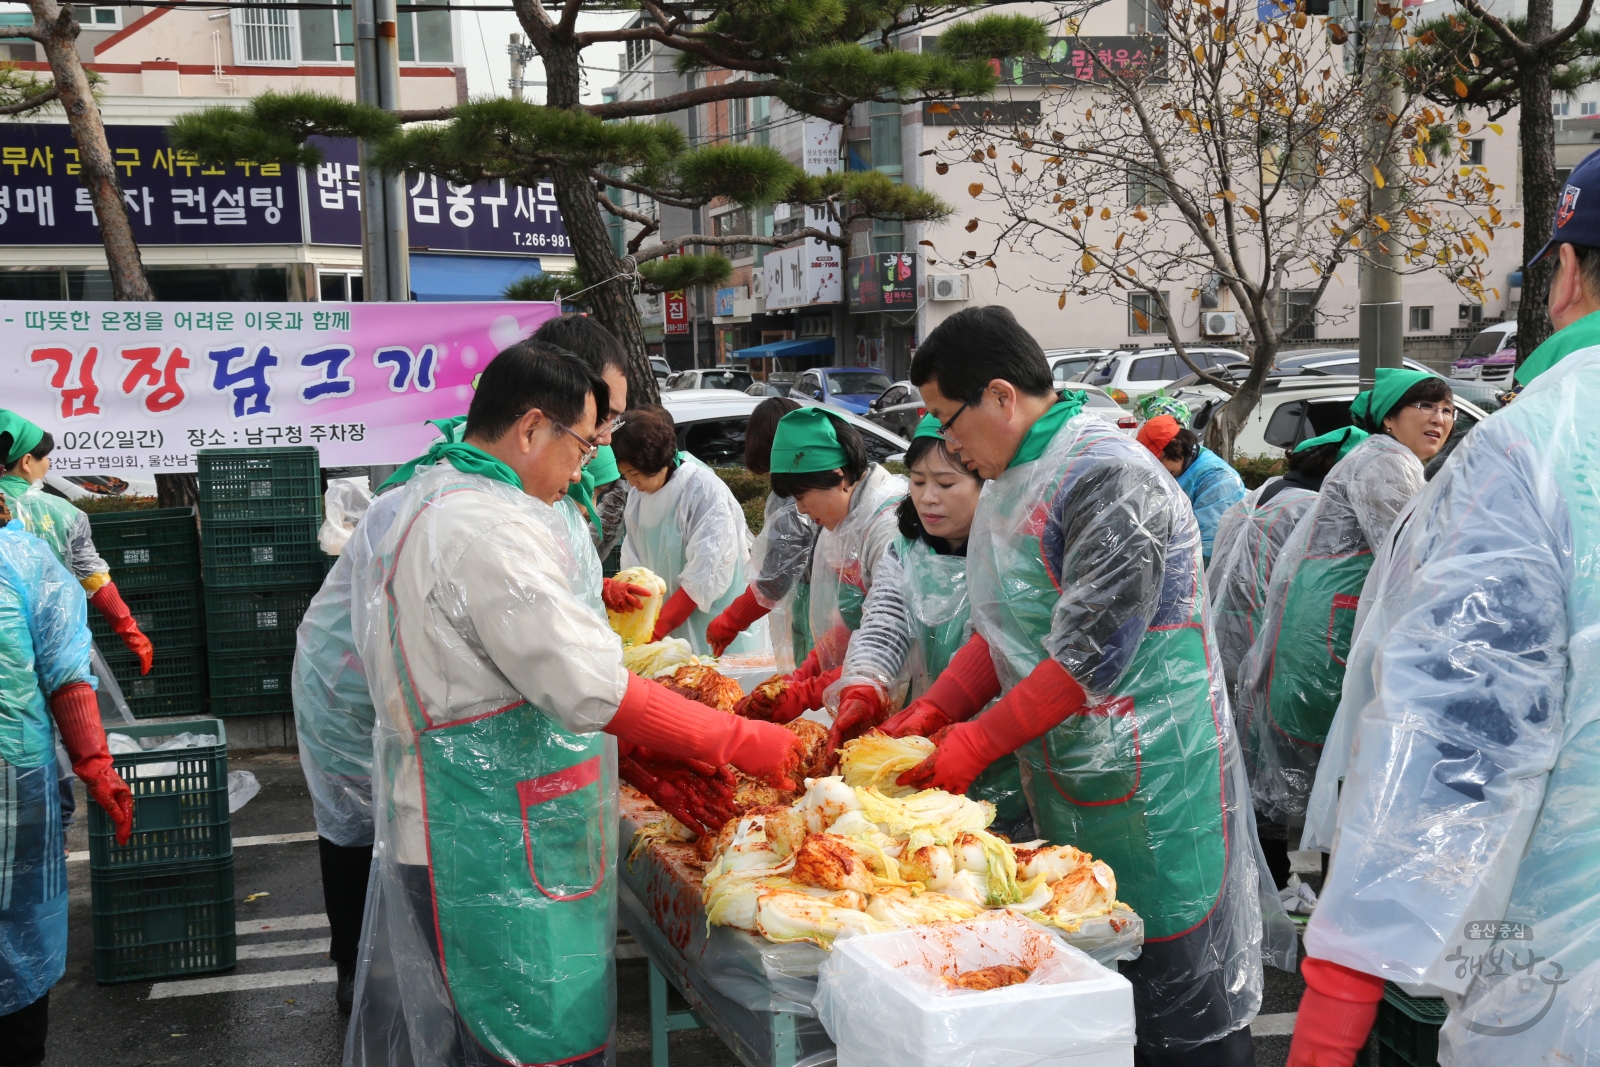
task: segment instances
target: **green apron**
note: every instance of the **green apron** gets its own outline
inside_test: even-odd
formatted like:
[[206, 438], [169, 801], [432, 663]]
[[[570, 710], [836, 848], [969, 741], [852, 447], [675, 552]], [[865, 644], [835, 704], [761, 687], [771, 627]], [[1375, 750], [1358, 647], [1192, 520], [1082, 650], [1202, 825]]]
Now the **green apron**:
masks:
[[[1109, 863], [1117, 877], [1119, 896], [1144, 918], [1148, 942], [1178, 937], [1205, 920], [1217, 904], [1224, 883], [1227, 848], [1222, 789], [1222, 730], [1211, 695], [1202, 609], [1197, 599], [1195, 612], [1184, 623], [1147, 629], [1113, 696], [1083, 709], [1017, 752], [1039, 834], [1052, 843], [1074, 845]], [[968, 553], [974, 624], [989, 643], [1007, 691], [1042, 662], [1060, 589], [1043, 563], [1041, 539], [1052, 497], [1072, 462], [1094, 462], [1087, 449], [1114, 430], [1084, 429], [1069, 421], [1039, 458], [1010, 468], [987, 487], [980, 501]], [[1192, 563], [1199, 583], [1199, 551]]]
[[[423, 707], [410, 683], [403, 637], [397, 632], [392, 596], [386, 597], [390, 643], [412, 736], [404, 741], [418, 765], [439, 958], [458, 1019], [487, 1051], [515, 1064], [554, 1064], [598, 1052], [610, 1041], [612, 1001], [617, 807], [614, 757], [603, 734], [575, 735], [526, 702], [456, 721], [439, 721], [440, 709]], [[384, 561], [392, 578], [394, 559]]]
[[[906, 703], [925, 693], [966, 640], [971, 609], [967, 592], [967, 559], [963, 556], [941, 555], [921, 540], [911, 541], [901, 537], [896, 550], [902, 563], [911, 640], [908, 666], [910, 683]], [[995, 804], [997, 821], [1010, 825], [1030, 812], [1022, 788], [1020, 768], [1015, 756], [1008, 755], [987, 767], [967, 790], [969, 795]]]
[[1348, 556], [1302, 558], [1289, 586], [1270, 666], [1267, 709], [1277, 729], [1301, 744], [1321, 746], [1338, 707], [1361, 590], [1374, 559], [1369, 547]]

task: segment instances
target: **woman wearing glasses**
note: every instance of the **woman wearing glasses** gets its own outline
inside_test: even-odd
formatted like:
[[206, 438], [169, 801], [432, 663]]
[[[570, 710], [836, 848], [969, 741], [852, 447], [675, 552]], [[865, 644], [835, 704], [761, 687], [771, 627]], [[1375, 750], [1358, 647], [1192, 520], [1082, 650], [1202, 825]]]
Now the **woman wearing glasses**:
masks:
[[[672, 592], [661, 610], [653, 640], [675, 635], [688, 641], [697, 654], [713, 655], [705, 636], [708, 624], [747, 587], [748, 533], [742, 509], [729, 488], [703, 463], [678, 449], [673, 417], [661, 406], [650, 405], [628, 411], [625, 424], [613, 433], [612, 446], [619, 471], [630, 487], [624, 511], [624, 538], [621, 550], [621, 567], [645, 566], [658, 575]], [[764, 627], [741, 634], [726, 647], [731, 652], [755, 651], [765, 644]]]
[[1424, 466], [1449, 439], [1455, 416], [1451, 390], [1443, 378], [1418, 370], [1381, 368], [1373, 388], [1358, 395], [1351, 405], [1352, 422], [1371, 435], [1332, 468], [1323, 482], [1317, 502], [1283, 548], [1273, 569], [1262, 628], [1241, 669], [1238, 717], [1246, 740], [1247, 766], [1264, 839], [1276, 836], [1266, 823], [1291, 831], [1302, 823], [1323, 744], [1338, 704], [1362, 588], [1374, 555], [1399, 513], [1424, 484]]

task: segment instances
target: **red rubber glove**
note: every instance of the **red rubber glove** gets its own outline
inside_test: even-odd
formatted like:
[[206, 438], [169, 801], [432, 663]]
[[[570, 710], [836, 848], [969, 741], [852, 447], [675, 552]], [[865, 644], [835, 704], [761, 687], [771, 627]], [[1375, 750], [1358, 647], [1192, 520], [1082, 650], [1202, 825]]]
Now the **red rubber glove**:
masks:
[[922, 789], [939, 788], [954, 793], [965, 793], [975, 778], [994, 761], [1042, 735], [1083, 707], [1088, 698], [1080, 686], [1058, 662], [1048, 657], [993, 707], [974, 721], [958, 723], [943, 730], [933, 739], [939, 747], [933, 755], [897, 778], [898, 784]]
[[114, 823], [117, 843], [125, 846], [132, 830], [133, 800], [130, 789], [114, 769], [104, 730], [101, 724], [95, 690], [86, 682], [75, 682], [62, 687], [49, 697], [49, 705], [76, 775], [84, 782], [87, 792], [107, 813]]
[[931, 737], [947, 725], [968, 720], [999, 694], [1000, 686], [989, 647], [983, 636], [975, 634], [952, 658], [928, 691], [879, 728], [892, 737], [916, 736]]
[[822, 673], [822, 669], [817, 649], [814, 647], [798, 667], [787, 676], [789, 680], [802, 680], [814, 677]]
[[1371, 1030], [1384, 989], [1383, 979], [1322, 959], [1307, 957], [1300, 965], [1307, 987], [1300, 1004], [1288, 1059], [1288, 1067], [1352, 1067]]
[[636, 745], [648, 747], [654, 755], [695, 759], [718, 767], [730, 763], [751, 777], [761, 778], [783, 791], [797, 788], [791, 778], [799, 769], [804, 751], [801, 739], [783, 727], [770, 723], [752, 721], [711, 708], [673, 693], [661, 684], [629, 674], [627, 692], [605, 731]]
[[733, 775], [725, 768], [694, 760], [659, 757], [642, 746], [633, 746], [627, 755], [619, 755], [619, 774], [623, 779], [643, 792], [660, 807], [698, 835], [715, 834], [730, 819], [738, 814], [733, 800], [736, 784]]
[[842, 668], [835, 668], [821, 674], [797, 680], [794, 675], [775, 676], [760, 684], [735, 707], [734, 714], [745, 718], [783, 724], [790, 722], [812, 709], [822, 707], [824, 691], [841, 677]]
[[695, 601], [681, 586], [663, 605], [651, 641], [659, 641], [683, 624], [697, 608]]
[[603, 581], [602, 600], [607, 610], [623, 614], [639, 609], [644, 599], [650, 595], [650, 590], [638, 585], [606, 577]]
[[715, 656], [721, 656], [727, 647], [742, 632], [768, 614], [770, 609], [763, 607], [757, 599], [752, 588], [748, 588], [707, 625], [706, 638]]
[[863, 734], [874, 727], [882, 713], [882, 697], [876, 686], [865, 684], [846, 686], [840, 693], [839, 708], [826, 741], [826, 765], [830, 772], [837, 761], [838, 749], [845, 743]]
[[139, 658], [142, 676], [150, 671], [153, 660], [153, 648], [147, 637], [141, 632], [113, 582], [108, 581], [89, 599], [122, 640], [125, 646]]

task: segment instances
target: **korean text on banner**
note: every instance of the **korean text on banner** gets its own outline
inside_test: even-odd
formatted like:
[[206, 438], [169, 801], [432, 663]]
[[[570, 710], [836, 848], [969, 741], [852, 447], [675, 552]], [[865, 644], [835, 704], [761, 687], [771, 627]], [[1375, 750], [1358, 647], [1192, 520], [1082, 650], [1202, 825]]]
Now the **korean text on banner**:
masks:
[[41, 425], [55, 436], [52, 466], [62, 473], [195, 471], [198, 448], [316, 444], [325, 467], [399, 463], [423, 451], [438, 433], [426, 420], [464, 414], [471, 400], [473, 379], [497, 352], [530, 334], [559, 311], [547, 303], [149, 303], [0, 301], [0, 349], [12, 354], [0, 368], [0, 403]]

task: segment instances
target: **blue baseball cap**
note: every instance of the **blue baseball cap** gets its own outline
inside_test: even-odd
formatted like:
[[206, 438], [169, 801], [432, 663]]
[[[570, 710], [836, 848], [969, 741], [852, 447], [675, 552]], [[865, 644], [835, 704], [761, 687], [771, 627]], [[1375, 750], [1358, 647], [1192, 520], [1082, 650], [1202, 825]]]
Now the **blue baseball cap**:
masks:
[[1600, 248], [1600, 149], [1589, 155], [1572, 170], [1559, 197], [1551, 238], [1526, 265], [1531, 267], [1560, 244], [1567, 243], [1586, 248]]

